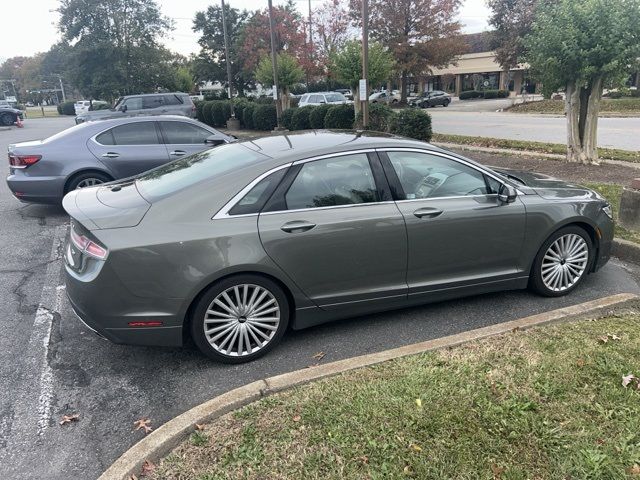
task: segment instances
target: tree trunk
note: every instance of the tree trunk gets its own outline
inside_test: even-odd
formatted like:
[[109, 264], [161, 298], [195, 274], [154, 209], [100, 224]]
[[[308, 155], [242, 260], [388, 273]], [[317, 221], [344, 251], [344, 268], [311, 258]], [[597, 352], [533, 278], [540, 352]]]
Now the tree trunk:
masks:
[[406, 71], [402, 71], [401, 78], [401, 97], [400, 101], [403, 105], [404, 104], [406, 103], [407, 95], [407, 82], [408, 72]]
[[354, 101], [354, 110], [356, 118], [361, 109], [361, 104], [359, 96], [359, 90], [358, 86], [352, 88]]
[[588, 86], [580, 86], [575, 81], [566, 85], [566, 96], [567, 144], [567, 161], [588, 164], [598, 164], [597, 143], [597, 126], [603, 79], [600, 75], [592, 79]]

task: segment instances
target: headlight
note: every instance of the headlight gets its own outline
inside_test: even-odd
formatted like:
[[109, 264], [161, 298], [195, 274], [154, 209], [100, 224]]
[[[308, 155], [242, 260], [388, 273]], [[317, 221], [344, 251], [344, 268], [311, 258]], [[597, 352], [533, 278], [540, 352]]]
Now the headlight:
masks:
[[605, 214], [611, 219], [613, 219], [613, 215], [611, 205], [607, 204], [602, 208], [602, 209]]

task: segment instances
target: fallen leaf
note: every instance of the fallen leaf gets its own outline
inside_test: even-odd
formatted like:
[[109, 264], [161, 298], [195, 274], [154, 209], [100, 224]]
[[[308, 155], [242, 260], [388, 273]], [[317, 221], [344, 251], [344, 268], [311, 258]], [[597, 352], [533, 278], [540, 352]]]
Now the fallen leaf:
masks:
[[366, 456], [362, 456], [357, 458], [357, 460], [358, 460], [365, 464], [368, 464], [369, 460], [370, 459]]
[[636, 378], [633, 374], [629, 374], [627, 375], [622, 377], [622, 386], [626, 388], [632, 381], [636, 379]]
[[205, 425], [203, 424], [197, 424], [196, 422], [195, 426], [195, 430], [198, 431], [204, 431], [205, 427]]
[[138, 478], [135, 474], [131, 474], [128, 478], [127, 480], [138, 480]]
[[69, 415], [64, 415], [59, 423], [61, 424], [59, 425], [64, 425], [79, 420], [79, 414], [73, 414]]
[[492, 472], [494, 477], [494, 480], [498, 480], [500, 479], [502, 474], [505, 470], [505, 468], [504, 467], [500, 467], [496, 464], [492, 464], [491, 467]]
[[301, 416], [299, 415], [295, 415], [292, 420], [295, 422], [299, 422], [301, 420]]
[[621, 340], [621, 337], [618, 336], [614, 334], [607, 334], [608, 337], [612, 340]]
[[415, 444], [410, 444], [409, 448], [410, 447], [413, 450], [417, 452], [421, 452], [422, 450], [423, 449], [419, 446]]
[[406, 475], [410, 475], [413, 473], [408, 465], [404, 467], [403, 472]]
[[141, 475], [142, 476], [146, 476], [154, 471], [156, 467], [153, 463], [147, 460], [146, 459], [142, 466]]
[[576, 363], [578, 367], [583, 367], [585, 364], [586, 363], [584, 359], [580, 358], [579, 358]]
[[605, 344], [609, 341], [609, 337], [606, 335], [604, 335], [597, 338], [598, 342]]
[[417, 398], [415, 401], [416, 404], [418, 408], [422, 408], [422, 402], [420, 398]]
[[640, 465], [636, 464], [632, 465], [634, 466], [628, 468], [627, 471], [630, 475], [632, 475], [636, 476], [640, 475]]
[[154, 429], [148, 425], [150, 424], [151, 420], [147, 418], [143, 418], [134, 422], [135, 429], [136, 431], [142, 429], [143, 429], [146, 436], [149, 433]]
[[324, 358], [326, 354], [323, 352], [321, 351], [312, 356], [315, 359], [320, 360]]

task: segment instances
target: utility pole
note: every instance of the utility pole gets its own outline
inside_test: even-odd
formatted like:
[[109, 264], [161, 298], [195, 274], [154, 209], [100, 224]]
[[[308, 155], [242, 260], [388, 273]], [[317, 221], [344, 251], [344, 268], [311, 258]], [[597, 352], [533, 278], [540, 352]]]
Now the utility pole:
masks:
[[277, 124], [277, 128], [280, 129], [281, 123], [282, 108], [279, 97], [278, 78], [277, 58], [276, 51], [275, 30], [273, 16], [273, 11], [272, 0], [268, 0], [269, 20], [270, 28], [271, 50], [271, 54], [274, 82], [274, 99], [276, 102]]
[[230, 110], [231, 118], [235, 120], [235, 114], [233, 102], [233, 92], [232, 79], [230, 58], [229, 54], [228, 39], [226, 19], [225, 10], [225, 4], [224, 0], [221, 0], [222, 12], [223, 33], [224, 37], [224, 42], [226, 65], [228, 85], [228, 94], [230, 102]]
[[368, 0], [362, 0], [362, 23], [363, 27], [362, 34], [362, 78], [364, 79], [365, 89], [365, 98], [360, 98], [362, 103], [363, 123], [364, 128], [368, 127], [369, 123], [369, 108], [368, 93], [369, 89], [368, 80], [368, 28], [369, 30], [368, 21]]
[[58, 76], [62, 95], [63, 103], [66, 102], [66, 97], [63, 83], [62, 78], [62, 76]]

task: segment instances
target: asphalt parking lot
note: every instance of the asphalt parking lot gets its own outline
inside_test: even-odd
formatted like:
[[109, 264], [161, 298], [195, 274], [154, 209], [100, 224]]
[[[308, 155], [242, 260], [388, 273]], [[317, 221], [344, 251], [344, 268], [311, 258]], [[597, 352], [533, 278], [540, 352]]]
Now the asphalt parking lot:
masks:
[[[66, 232], [67, 217], [60, 207], [24, 206], [14, 199], [2, 180], [0, 187], [0, 323], [3, 333], [0, 337], [0, 466], [0, 479], [94, 479], [144, 434], [133, 428], [134, 421], [142, 417], [150, 417], [152, 428], [216, 395], [260, 378], [309, 366], [315, 364], [314, 353], [325, 352], [322, 363], [439, 337], [622, 292], [640, 293], [635, 276], [620, 261], [614, 260], [595, 275], [591, 275], [569, 298], [545, 299], [523, 291], [486, 295], [344, 321], [288, 334], [281, 345], [267, 356], [249, 364], [231, 366], [209, 362], [192, 347], [173, 349], [118, 346], [99, 339], [77, 321], [67, 303], [61, 278], [60, 243]], [[0, 150], [4, 152], [8, 143], [45, 137], [73, 124], [69, 117], [27, 120], [25, 128], [0, 131]], [[58, 423], [63, 414], [79, 413], [79, 421], [62, 426]]]

